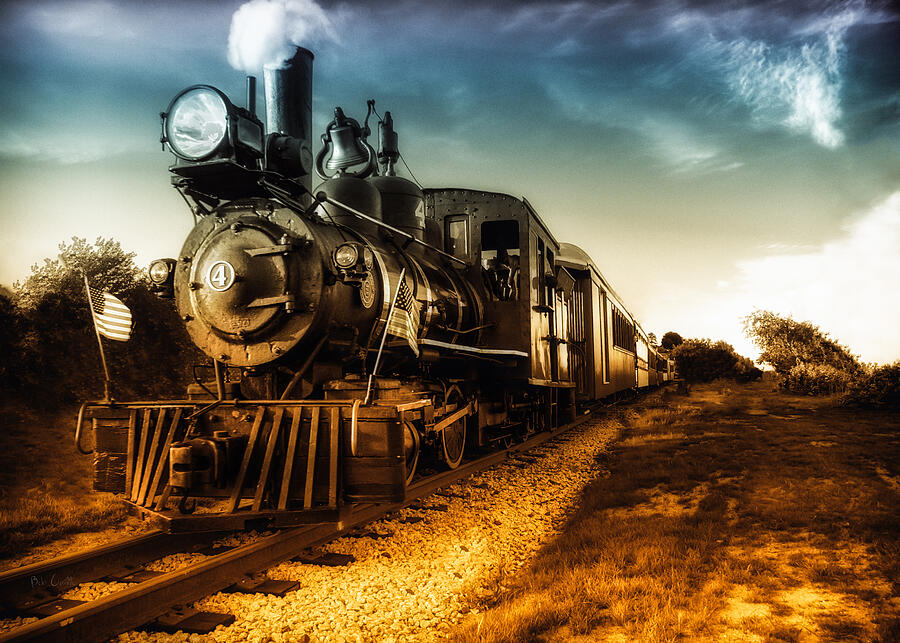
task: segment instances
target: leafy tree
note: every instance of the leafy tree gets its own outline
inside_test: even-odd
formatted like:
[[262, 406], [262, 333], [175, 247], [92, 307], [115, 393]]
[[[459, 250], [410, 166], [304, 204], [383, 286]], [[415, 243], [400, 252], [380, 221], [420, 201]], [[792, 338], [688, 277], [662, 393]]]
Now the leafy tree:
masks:
[[11, 297], [4, 292], [0, 292], [0, 391], [9, 391], [17, 387], [18, 383], [17, 374], [21, 367], [21, 349], [19, 340], [22, 330], [22, 322], [20, 314]]
[[837, 370], [841, 370], [853, 375], [861, 372], [861, 366], [855, 356], [845, 347], [833, 340], [816, 326], [807, 321], [798, 322], [789, 317], [783, 317], [769, 311], [757, 310], [743, 319], [745, 333], [761, 350], [760, 361], [770, 364], [781, 377], [786, 377], [795, 366], [804, 364], [828, 366]]
[[730, 345], [723, 341], [713, 342], [708, 339], [689, 339], [678, 345], [672, 352], [672, 356], [676, 363], [676, 369], [680, 376], [688, 382], [703, 382], [725, 377], [733, 377], [735, 373], [735, 367], [739, 360], [738, 356]]
[[131, 309], [134, 321], [132, 336], [128, 342], [103, 341], [114, 390], [118, 395], [175, 394], [186, 379], [187, 365], [199, 357], [171, 303], [158, 298], [151, 293], [143, 275], [134, 264], [134, 253], [126, 253], [116, 240], [99, 238], [92, 244], [76, 236], [70, 243], [61, 243], [59, 256], [32, 267], [32, 273], [22, 282], [15, 285], [18, 309], [22, 320], [19, 342], [21, 359], [15, 374], [23, 388], [36, 396], [50, 394], [57, 400], [97, 398], [103, 390], [103, 374], [85, 290], [84, 274], [93, 287], [112, 292]]
[[683, 338], [677, 333], [673, 331], [669, 331], [662, 336], [661, 342], [661, 346], [665, 349], [670, 350], [679, 345], [683, 343]]

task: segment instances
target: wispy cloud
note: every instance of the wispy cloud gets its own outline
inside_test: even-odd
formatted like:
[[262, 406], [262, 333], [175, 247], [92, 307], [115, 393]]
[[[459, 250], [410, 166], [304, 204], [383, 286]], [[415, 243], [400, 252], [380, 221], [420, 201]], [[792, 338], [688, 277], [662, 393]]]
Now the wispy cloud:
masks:
[[759, 39], [738, 38], [726, 41], [713, 40], [707, 45], [710, 51], [721, 57], [726, 80], [736, 99], [751, 108], [756, 124], [762, 127], [785, 127], [794, 132], [809, 135], [818, 144], [828, 148], [836, 148], [843, 144], [845, 135], [840, 125], [842, 114], [841, 102], [846, 56], [846, 36], [848, 29], [862, 20], [865, 13], [859, 9], [848, 7], [826, 18], [822, 17], [804, 28], [797, 37], [779, 44]]
[[49, 138], [40, 134], [28, 135], [18, 132], [5, 131], [0, 137], [0, 158], [44, 162], [53, 162], [67, 165], [93, 162], [111, 156], [110, 152], [101, 142], [87, 138], [77, 140], [65, 140], [58, 137]]
[[121, 7], [107, 0], [96, 0], [77, 3], [66, 2], [44, 3], [33, 8], [28, 15], [30, 22], [38, 29], [46, 33], [62, 37], [72, 37], [120, 41], [127, 41], [135, 38], [138, 32]]
[[675, 174], [684, 173], [698, 174], [736, 170], [744, 164], [729, 158], [716, 144], [708, 140], [691, 126], [671, 117], [665, 120], [646, 118], [639, 123], [635, 123], [635, 129], [640, 133], [649, 149]]
[[579, 30], [620, 14], [624, 10], [631, 5], [625, 1], [601, 7], [589, 2], [575, 1], [573, 2], [537, 2], [527, 4], [517, 9], [501, 23], [500, 30], [508, 32], [540, 30], [538, 31], [548, 31], [570, 30], [574, 28]]

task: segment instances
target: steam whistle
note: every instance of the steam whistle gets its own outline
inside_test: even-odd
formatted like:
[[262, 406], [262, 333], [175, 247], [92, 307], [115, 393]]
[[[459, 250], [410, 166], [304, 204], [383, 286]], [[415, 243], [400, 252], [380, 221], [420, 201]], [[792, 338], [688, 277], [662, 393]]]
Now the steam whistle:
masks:
[[380, 150], [378, 154], [378, 159], [383, 167], [383, 174], [387, 176], [395, 176], [394, 166], [399, 157], [398, 140], [397, 132], [393, 128], [393, 122], [390, 111], [386, 111], [384, 119], [379, 122], [379, 144]]

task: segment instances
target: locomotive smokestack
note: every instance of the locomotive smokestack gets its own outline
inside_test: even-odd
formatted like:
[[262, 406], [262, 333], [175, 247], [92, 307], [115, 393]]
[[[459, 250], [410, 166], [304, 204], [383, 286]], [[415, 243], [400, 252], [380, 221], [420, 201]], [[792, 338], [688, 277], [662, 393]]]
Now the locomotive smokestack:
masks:
[[246, 95], [246, 108], [251, 114], [256, 115], [256, 77], [252, 76], [247, 76]]
[[[302, 47], [297, 47], [293, 57], [282, 62], [280, 66], [268, 65], [264, 67], [265, 92], [268, 133], [281, 133], [299, 139], [301, 143], [302, 166], [308, 170], [312, 169], [312, 65], [314, 56], [312, 52]], [[308, 190], [311, 190], [311, 170], [301, 180]]]

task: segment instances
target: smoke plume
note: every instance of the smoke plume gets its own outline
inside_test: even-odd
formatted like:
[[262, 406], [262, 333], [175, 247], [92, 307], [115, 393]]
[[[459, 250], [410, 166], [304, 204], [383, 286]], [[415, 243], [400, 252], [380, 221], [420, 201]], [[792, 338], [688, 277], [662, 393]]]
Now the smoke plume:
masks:
[[233, 14], [228, 41], [228, 61], [234, 68], [249, 73], [257, 73], [264, 65], [277, 65], [291, 56], [294, 46], [309, 46], [314, 43], [325, 41], [340, 42], [332, 18], [315, 0], [250, 0], [239, 7]]

